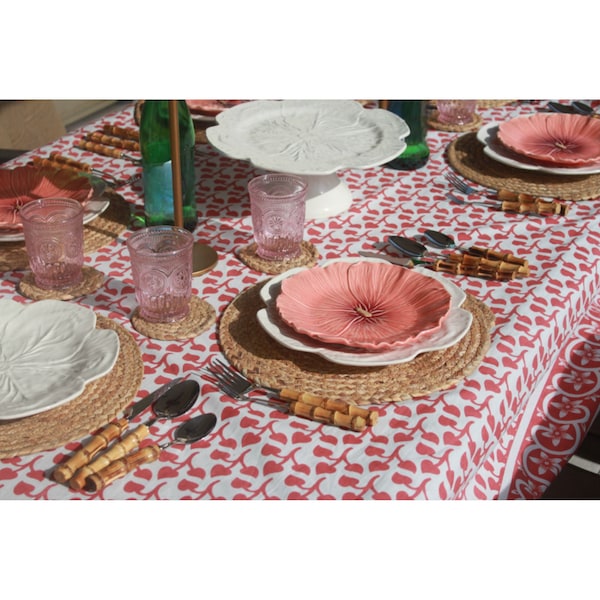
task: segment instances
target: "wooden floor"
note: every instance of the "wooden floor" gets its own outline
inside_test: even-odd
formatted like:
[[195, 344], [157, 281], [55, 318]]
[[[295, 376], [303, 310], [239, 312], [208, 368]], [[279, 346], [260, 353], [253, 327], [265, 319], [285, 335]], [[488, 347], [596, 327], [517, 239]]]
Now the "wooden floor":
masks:
[[600, 500], [600, 415], [598, 415], [585, 438], [575, 454], [542, 496], [541, 500]]

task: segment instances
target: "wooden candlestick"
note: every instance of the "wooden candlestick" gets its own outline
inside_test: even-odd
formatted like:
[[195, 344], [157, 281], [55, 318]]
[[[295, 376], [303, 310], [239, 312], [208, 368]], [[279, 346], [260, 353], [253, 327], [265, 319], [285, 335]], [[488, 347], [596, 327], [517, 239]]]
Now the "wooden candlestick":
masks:
[[169, 100], [169, 116], [172, 168], [173, 191], [174, 209], [174, 222], [177, 227], [183, 228], [183, 208], [182, 193], [181, 170], [181, 162], [179, 136], [178, 100]]

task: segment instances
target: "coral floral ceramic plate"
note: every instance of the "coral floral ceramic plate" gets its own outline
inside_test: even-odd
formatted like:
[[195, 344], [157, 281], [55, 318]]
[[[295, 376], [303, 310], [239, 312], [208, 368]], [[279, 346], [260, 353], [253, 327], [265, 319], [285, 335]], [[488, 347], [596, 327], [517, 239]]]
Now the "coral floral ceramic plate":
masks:
[[498, 138], [499, 122], [492, 122], [483, 126], [477, 133], [477, 138], [484, 146], [483, 152], [492, 159], [508, 166], [519, 169], [560, 175], [575, 176], [587, 175], [600, 173], [600, 161], [589, 165], [566, 167], [553, 164], [547, 164], [527, 157], [512, 150], [500, 142]]
[[4, 230], [22, 231], [22, 226], [19, 214], [20, 207], [34, 199], [55, 197], [70, 198], [83, 203], [90, 199], [94, 193], [94, 187], [89, 178], [67, 170], [44, 170], [28, 166], [11, 169], [0, 169], [0, 228]]
[[505, 146], [520, 154], [547, 164], [552, 164], [564, 166], [583, 166], [597, 163], [600, 159], [600, 121], [589, 117], [575, 114], [549, 113], [538, 113], [530, 116], [518, 117], [499, 124], [498, 137]]
[[[261, 290], [261, 295], [266, 307], [258, 311], [257, 316], [259, 323], [266, 333], [285, 347], [293, 350], [318, 354], [331, 362], [344, 365], [369, 367], [396, 364], [410, 361], [422, 353], [447, 348], [458, 342], [467, 332], [472, 322], [472, 313], [461, 308], [466, 296], [462, 290], [439, 273], [417, 267], [409, 270], [440, 285], [449, 297], [449, 309], [439, 325], [417, 337], [415, 341], [407, 341], [390, 349], [377, 352], [345, 345], [326, 343], [297, 331], [282, 319], [277, 308], [277, 301], [284, 281], [306, 271], [306, 268], [292, 269], [269, 280]], [[340, 263], [369, 263], [382, 264], [406, 271], [404, 267], [394, 266], [384, 261], [373, 259], [341, 259], [337, 261], [331, 261], [323, 266]]]
[[416, 341], [419, 337], [440, 327], [450, 308], [451, 297], [442, 283], [411, 269], [400, 268], [391, 264], [366, 261], [353, 262], [337, 262], [304, 270], [282, 281], [281, 291], [276, 300], [276, 305], [282, 319], [298, 332], [323, 342], [378, 352], [387, 350]]
[[113, 330], [96, 328], [96, 317], [94, 311], [89, 308], [56, 300], [43, 300], [28, 304], [5, 299], [0, 301], [0, 420], [20, 418], [43, 412], [70, 401], [82, 393], [87, 383], [107, 373], [113, 368], [119, 353], [119, 335]]

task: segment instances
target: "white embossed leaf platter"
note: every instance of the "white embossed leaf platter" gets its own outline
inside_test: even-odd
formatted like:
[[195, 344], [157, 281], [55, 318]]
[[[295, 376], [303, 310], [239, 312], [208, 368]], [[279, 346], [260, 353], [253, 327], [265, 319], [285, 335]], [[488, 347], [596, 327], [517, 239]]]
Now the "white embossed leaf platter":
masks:
[[451, 296], [441, 282], [423, 275], [417, 271], [385, 263], [362, 261], [351, 263], [341, 261], [304, 270], [282, 281], [281, 291], [276, 300], [277, 309], [282, 319], [296, 331], [320, 341], [332, 344], [339, 344], [374, 352], [380, 352], [414, 342], [421, 336], [439, 329], [451, 306]]
[[56, 300], [44, 300], [28, 304], [19, 303], [12, 300], [0, 300], [0, 419], [16, 419], [39, 413], [61, 405], [75, 398], [83, 392], [87, 383], [108, 373], [113, 367], [119, 354], [119, 339], [116, 331], [96, 328], [96, 316], [92, 309]]
[[401, 118], [389, 111], [381, 109], [366, 109], [359, 102], [348, 100], [254, 100], [228, 109], [217, 116], [217, 125], [206, 130], [208, 140], [214, 146], [229, 157], [249, 161], [256, 167], [278, 172], [286, 172], [302, 175], [328, 175], [345, 168], [366, 168], [380, 165], [398, 156], [407, 147], [404, 139], [409, 133], [409, 128]]

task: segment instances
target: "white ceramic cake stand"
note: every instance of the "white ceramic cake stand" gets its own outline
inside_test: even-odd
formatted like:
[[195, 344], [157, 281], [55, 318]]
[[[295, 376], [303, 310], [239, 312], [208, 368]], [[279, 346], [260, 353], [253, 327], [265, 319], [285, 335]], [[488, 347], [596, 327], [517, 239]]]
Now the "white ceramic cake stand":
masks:
[[407, 147], [404, 138], [410, 133], [407, 124], [392, 112], [381, 109], [366, 109], [360, 103], [350, 100], [255, 100], [228, 109], [217, 115], [217, 125], [206, 129], [207, 139], [218, 150], [230, 158], [246, 160], [256, 167], [265, 171], [295, 174], [305, 177], [308, 182], [306, 219], [328, 218], [342, 213], [350, 207], [352, 200], [351, 192], [336, 172], [348, 168], [368, 168], [381, 165], [397, 157]]

